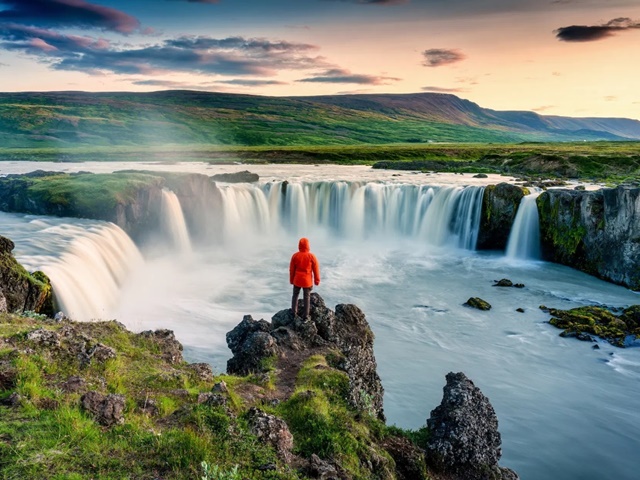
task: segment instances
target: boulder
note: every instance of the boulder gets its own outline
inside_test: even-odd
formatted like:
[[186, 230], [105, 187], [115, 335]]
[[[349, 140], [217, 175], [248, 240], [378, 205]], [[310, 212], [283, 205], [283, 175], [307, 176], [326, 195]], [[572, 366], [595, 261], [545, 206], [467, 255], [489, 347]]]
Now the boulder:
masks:
[[105, 396], [97, 391], [89, 391], [81, 397], [81, 404], [82, 408], [92, 414], [97, 422], [104, 426], [110, 427], [114, 425], [124, 424], [125, 397], [123, 395], [111, 394]]
[[428, 464], [437, 471], [456, 480], [484, 480], [517, 479], [518, 477], [512, 470], [501, 468], [498, 464], [501, 454], [501, 437], [498, 431], [498, 420], [491, 403], [464, 373], [451, 373], [446, 374], [446, 383], [441, 404], [432, 411], [427, 423], [430, 433], [426, 450]]
[[160, 349], [162, 358], [171, 364], [177, 364], [184, 361], [182, 354], [183, 347], [181, 343], [177, 341], [173, 331], [166, 329], [160, 329], [153, 331], [144, 331], [140, 333], [140, 335], [151, 340], [157, 344]]
[[271, 323], [261, 319], [257, 321], [248, 315], [231, 332], [227, 333], [227, 343], [234, 356], [227, 362], [227, 371], [231, 374], [245, 375], [249, 373], [260, 373], [268, 370], [268, 360], [274, 358], [285, 358], [295, 355], [299, 352], [340, 352], [332, 366], [346, 372], [349, 378], [349, 400], [356, 409], [367, 411], [380, 418], [384, 418], [382, 403], [383, 389], [377, 370], [377, 366], [373, 350], [374, 336], [362, 311], [355, 305], [337, 305], [334, 312], [326, 307], [323, 299], [316, 293], [311, 293], [310, 320], [304, 320], [298, 317], [294, 317], [290, 309], [283, 310], [273, 315]]
[[430, 478], [427, 473], [424, 452], [405, 437], [396, 437], [390, 436], [383, 441], [382, 446], [394, 460], [396, 468], [396, 475], [398, 480], [427, 480]]
[[266, 413], [252, 406], [248, 413], [248, 417], [249, 427], [251, 431], [260, 441], [273, 447], [281, 460], [287, 464], [291, 462], [292, 458], [293, 442], [293, 437], [285, 421], [272, 415]]
[[478, 297], [471, 297], [463, 304], [469, 307], [474, 308], [481, 310], [487, 311], [491, 309], [492, 308], [490, 304], [484, 300]]

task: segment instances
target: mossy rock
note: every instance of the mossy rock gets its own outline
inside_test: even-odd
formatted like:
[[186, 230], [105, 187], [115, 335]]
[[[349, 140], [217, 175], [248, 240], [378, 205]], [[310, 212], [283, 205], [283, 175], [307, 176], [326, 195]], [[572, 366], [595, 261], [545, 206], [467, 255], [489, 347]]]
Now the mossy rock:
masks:
[[467, 300], [464, 305], [481, 310], [486, 311], [490, 310], [492, 307], [488, 302], [478, 297], [472, 297]]

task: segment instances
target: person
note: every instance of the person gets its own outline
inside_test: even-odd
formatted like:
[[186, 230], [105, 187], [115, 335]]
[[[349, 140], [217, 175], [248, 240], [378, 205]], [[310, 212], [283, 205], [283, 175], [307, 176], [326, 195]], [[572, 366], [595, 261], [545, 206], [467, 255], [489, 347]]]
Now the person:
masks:
[[315, 255], [310, 252], [309, 240], [306, 238], [300, 238], [298, 246], [299, 251], [293, 254], [290, 263], [290, 282], [293, 286], [293, 292], [291, 308], [294, 318], [297, 314], [298, 299], [301, 288], [303, 290], [304, 308], [304, 319], [309, 318], [310, 312], [310, 294], [314, 284], [317, 286], [320, 284], [320, 270], [319, 263]]

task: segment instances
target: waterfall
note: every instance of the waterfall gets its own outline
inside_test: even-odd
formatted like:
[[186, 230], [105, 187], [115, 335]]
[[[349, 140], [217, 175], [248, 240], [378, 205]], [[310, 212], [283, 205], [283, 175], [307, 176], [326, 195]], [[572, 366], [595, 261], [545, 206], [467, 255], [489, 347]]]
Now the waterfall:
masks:
[[78, 235], [71, 243], [69, 249], [58, 258], [50, 261], [40, 268], [50, 278], [58, 305], [62, 311], [72, 319], [80, 321], [102, 318], [108, 318], [120, 295], [120, 288], [130, 272], [135, 271], [144, 261], [138, 249], [126, 233], [114, 224], [108, 224], [104, 226], [94, 227]]
[[171, 241], [173, 246], [182, 252], [187, 252], [191, 250], [191, 243], [187, 227], [181, 206], [178, 198], [175, 193], [163, 188], [161, 202], [161, 225], [166, 235]]
[[336, 181], [332, 182], [310, 182], [306, 183], [274, 182], [258, 185], [230, 185], [221, 187], [225, 222], [224, 229], [227, 240], [249, 235], [269, 235], [279, 231], [294, 235], [306, 235], [311, 231], [324, 230], [337, 237], [355, 239], [364, 239], [376, 237], [395, 238], [399, 236], [418, 239], [429, 245], [474, 249], [477, 241], [484, 187], [436, 187], [411, 185]]
[[523, 197], [519, 206], [509, 238], [506, 253], [507, 258], [514, 259], [533, 260], [541, 258], [540, 244], [539, 217], [536, 200], [540, 193], [537, 192]]

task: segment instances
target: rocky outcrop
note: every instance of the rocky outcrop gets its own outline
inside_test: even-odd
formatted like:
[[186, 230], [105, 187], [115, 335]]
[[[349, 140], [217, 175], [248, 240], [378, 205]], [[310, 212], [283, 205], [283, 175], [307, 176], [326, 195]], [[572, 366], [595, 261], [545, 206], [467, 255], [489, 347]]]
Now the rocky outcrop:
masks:
[[245, 170], [238, 172], [217, 174], [209, 177], [214, 181], [229, 183], [251, 183], [259, 181], [259, 175]]
[[221, 193], [207, 175], [197, 174], [125, 170], [109, 174], [78, 173], [72, 174], [38, 171], [23, 175], [9, 175], [0, 179], [0, 210], [31, 214], [88, 218], [113, 222], [124, 230], [134, 239], [141, 242], [154, 235], [160, 224], [163, 189], [170, 189], [179, 198], [186, 222], [193, 239], [205, 241], [220, 237], [219, 227], [222, 222]]
[[466, 306], [480, 310], [487, 311], [491, 309], [492, 307], [488, 302], [478, 297], [471, 297], [463, 304]]
[[477, 244], [477, 249], [502, 250], [506, 248], [510, 232], [519, 206], [522, 199], [528, 193], [527, 189], [506, 183], [501, 183], [497, 185], [490, 185], [485, 188], [483, 199], [479, 234]]
[[104, 426], [110, 427], [116, 425], [124, 424], [125, 396], [116, 394], [103, 395], [95, 391], [89, 391], [81, 397], [81, 402], [82, 408], [92, 414], [98, 423]]
[[53, 302], [51, 285], [47, 276], [43, 272], [28, 273], [16, 260], [13, 255], [14, 243], [5, 237], [0, 236], [0, 311], [9, 312], [18, 312], [31, 311], [48, 315], [53, 315]]
[[543, 192], [537, 199], [540, 221], [540, 229], [543, 255], [545, 259], [566, 265], [635, 290], [640, 290], [640, 188], [623, 186], [612, 189], [604, 189], [596, 191], [583, 191], [556, 189]]
[[227, 362], [227, 371], [231, 374], [245, 375], [251, 372], [267, 372], [269, 360], [273, 358], [279, 359], [296, 356], [301, 352], [325, 353], [334, 352], [332, 366], [347, 373], [349, 380], [349, 400], [357, 409], [369, 412], [380, 418], [384, 418], [382, 401], [383, 391], [373, 351], [373, 342], [374, 336], [362, 311], [354, 305], [337, 305], [334, 312], [327, 308], [322, 298], [317, 293], [311, 293], [311, 313], [309, 321], [294, 316], [289, 309], [280, 311], [272, 317], [272, 321], [255, 320], [250, 316], [245, 316], [242, 322], [227, 334], [227, 343], [234, 356]]
[[274, 448], [277, 453], [278, 457], [287, 463], [290, 463], [292, 459], [293, 441], [293, 437], [286, 423], [281, 419], [266, 413], [252, 406], [248, 412], [248, 420], [251, 431], [260, 441], [270, 445]]
[[455, 480], [514, 480], [519, 477], [512, 470], [500, 467], [498, 463], [501, 456], [501, 437], [498, 431], [498, 421], [494, 410], [489, 401], [464, 373], [450, 373], [446, 377], [447, 382], [444, 388], [442, 403], [432, 411], [427, 423], [430, 433], [427, 448], [427, 456], [428, 464], [437, 471]]

